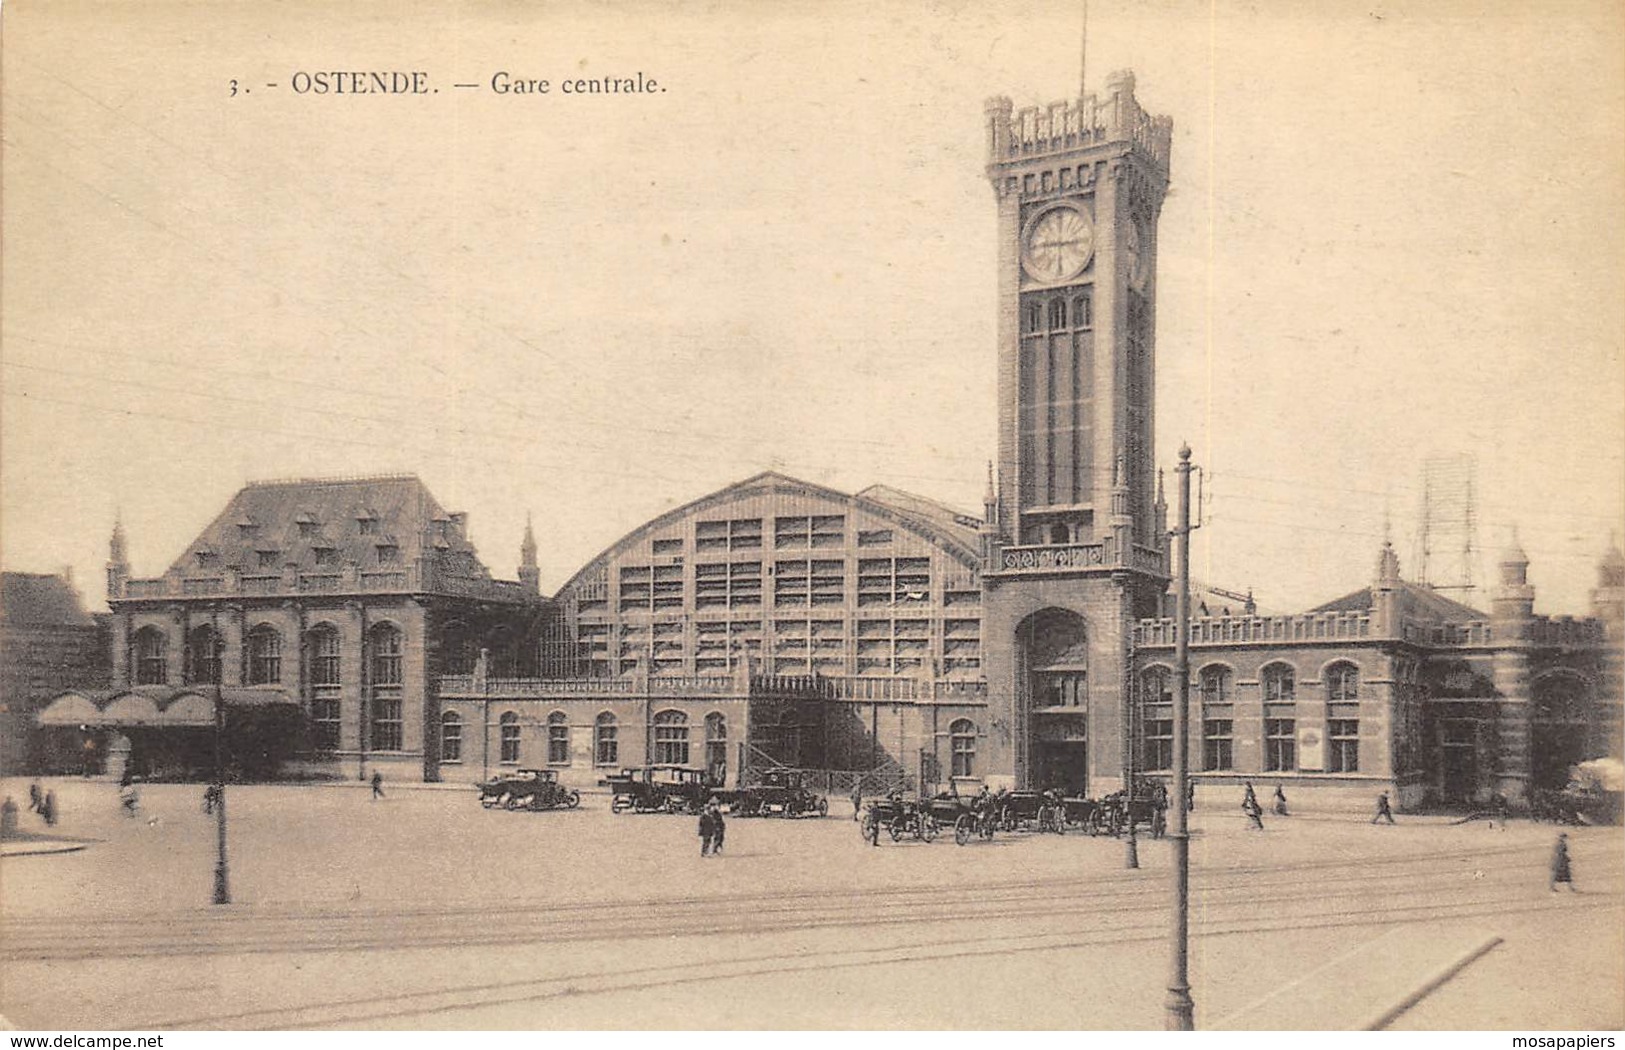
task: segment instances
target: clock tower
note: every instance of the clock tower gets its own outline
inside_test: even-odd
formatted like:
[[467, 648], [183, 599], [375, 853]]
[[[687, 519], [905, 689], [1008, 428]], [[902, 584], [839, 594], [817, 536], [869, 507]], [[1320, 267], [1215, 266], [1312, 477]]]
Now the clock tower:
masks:
[[1147, 115], [1135, 98], [1133, 74], [1123, 70], [1108, 78], [1106, 94], [1017, 111], [1005, 96], [987, 102], [988, 173], [998, 208], [998, 480], [985, 531], [983, 638], [990, 702], [988, 741], [992, 768], [1008, 771], [1019, 786], [1101, 795], [1117, 789], [1133, 766], [1132, 630], [1136, 619], [1155, 615], [1168, 582], [1166, 508], [1155, 480], [1153, 449], [1157, 224], [1169, 177], [1171, 119]]

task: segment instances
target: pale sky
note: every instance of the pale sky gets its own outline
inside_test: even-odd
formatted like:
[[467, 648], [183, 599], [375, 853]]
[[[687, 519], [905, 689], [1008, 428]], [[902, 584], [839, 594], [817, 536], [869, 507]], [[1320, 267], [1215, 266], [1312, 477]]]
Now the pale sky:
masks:
[[[576, 4], [342, 5], [130, 5], [15, 0], [4, 7], [0, 559], [9, 571], [72, 567], [91, 608], [100, 608], [107, 535], [122, 512], [137, 575], [159, 574], [248, 479], [415, 471], [449, 509], [466, 510], [483, 558], [511, 579], [527, 511], [535, 516], [545, 591], [654, 514], [769, 468], [849, 491], [884, 482], [977, 512], [994, 439], [994, 200], [985, 178], [983, 99], [1008, 93], [1019, 107], [1077, 94], [1080, 3]], [[1173, 183], [1159, 230], [1157, 460], [1170, 467], [1183, 440], [1209, 472], [1209, 524], [1197, 534], [1196, 573], [1290, 612], [1365, 585], [1389, 518], [1406, 574], [1415, 572], [1423, 455], [1477, 452], [1479, 546], [1496, 553], [1518, 526], [1542, 611], [1584, 613], [1597, 559], [1625, 515], [1625, 16], [1615, 2], [1518, 3], [1092, 0], [1087, 55], [1090, 91], [1117, 67], [1134, 69], [1143, 106], [1174, 118]], [[652, 75], [668, 90], [641, 97], [496, 97], [488, 81], [500, 69], [521, 77]], [[422, 97], [294, 95], [292, 75], [329, 69], [426, 71], [439, 93]]]

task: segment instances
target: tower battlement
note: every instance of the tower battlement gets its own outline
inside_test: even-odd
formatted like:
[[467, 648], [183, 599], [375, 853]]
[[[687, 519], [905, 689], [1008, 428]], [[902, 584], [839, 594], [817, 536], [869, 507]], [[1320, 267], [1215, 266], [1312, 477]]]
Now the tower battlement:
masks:
[[1014, 161], [1021, 161], [1098, 145], [1127, 142], [1165, 173], [1169, 170], [1172, 128], [1171, 117], [1149, 115], [1135, 99], [1133, 73], [1121, 70], [1109, 77], [1106, 97], [1088, 94], [1074, 101], [1060, 101], [1016, 110], [1007, 96], [994, 96], [985, 103], [989, 132], [989, 168]]

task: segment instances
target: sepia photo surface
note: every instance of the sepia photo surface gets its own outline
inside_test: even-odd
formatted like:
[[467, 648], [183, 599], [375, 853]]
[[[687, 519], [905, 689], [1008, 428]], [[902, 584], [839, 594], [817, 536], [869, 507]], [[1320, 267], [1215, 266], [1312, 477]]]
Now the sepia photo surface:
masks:
[[0, 776], [0, 1018], [19, 1030], [1391, 1029], [1601, 1031], [1625, 1029], [1625, 862], [1620, 827], [1625, 591], [1625, 14], [1612, 2], [1262, 2], [221, 4], [13, 1], [0, 14]]

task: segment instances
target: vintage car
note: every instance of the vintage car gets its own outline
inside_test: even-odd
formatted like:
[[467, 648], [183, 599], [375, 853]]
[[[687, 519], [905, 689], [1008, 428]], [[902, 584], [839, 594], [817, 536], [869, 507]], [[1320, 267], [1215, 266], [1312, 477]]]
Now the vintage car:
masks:
[[487, 808], [526, 809], [534, 811], [561, 808], [576, 808], [580, 802], [579, 792], [565, 788], [557, 782], [557, 772], [553, 770], [519, 769], [510, 772], [500, 773], [478, 786], [481, 794], [481, 804]]
[[714, 793], [711, 785], [704, 771], [681, 766], [662, 765], [646, 767], [626, 768], [605, 778], [601, 783], [612, 791], [612, 813], [632, 812], [698, 813]]
[[939, 831], [933, 803], [929, 800], [924, 803], [899, 797], [889, 797], [868, 803], [860, 827], [862, 837], [872, 845], [877, 844], [883, 831], [895, 842], [900, 842], [906, 835], [927, 843], [935, 839]]
[[1033, 830], [1063, 833], [1065, 822], [1062, 803], [1057, 792], [1013, 791], [999, 796], [999, 826], [1006, 831]]
[[715, 796], [729, 807], [730, 812], [741, 817], [776, 815], [790, 817], [827, 815], [828, 803], [826, 798], [806, 787], [802, 771], [777, 769], [763, 772], [756, 783], [729, 791], [717, 791]]

